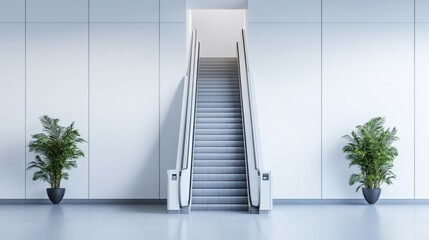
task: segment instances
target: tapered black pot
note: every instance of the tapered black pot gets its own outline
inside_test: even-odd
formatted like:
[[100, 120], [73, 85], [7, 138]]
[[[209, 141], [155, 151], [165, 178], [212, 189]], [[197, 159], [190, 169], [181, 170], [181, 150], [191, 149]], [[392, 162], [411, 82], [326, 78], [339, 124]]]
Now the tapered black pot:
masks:
[[362, 188], [362, 190], [364, 197], [368, 204], [375, 204], [378, 200], [380, 196], [381, 192], [381, 189], [379, 188], [372, 189], [370, 188]]
[[62, 200], [64, 196], [65, 192], [65, 188], [47, 188], [47, 193], [50, 200], [53, 204], [59, 204]]

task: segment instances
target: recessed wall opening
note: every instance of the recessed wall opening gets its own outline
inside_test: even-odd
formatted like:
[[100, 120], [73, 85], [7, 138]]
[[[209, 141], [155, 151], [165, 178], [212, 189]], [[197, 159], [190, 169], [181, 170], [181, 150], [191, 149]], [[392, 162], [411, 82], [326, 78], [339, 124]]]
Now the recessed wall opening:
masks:
[[197, 30], [198, 38], [201, 45], [201, 50], [200, 57], [236, 57], [236, 44], [240, 39], [242, 29], [246, 29], [247, 22], [246, 19], [246, 14], [247, 10], [243, 9], [192, 9], [188, 11], [188, 37], [191, 31], [195, 29]]
[[198, 39], [201, 44], [200, 57], [236, 57], [236, 42], [240, 40], [241, 33], [241, 29], [246, 29], [247, 25], [247, 16], [248, 0], [187, 0], [187, 32], [188, 40], [190, 40], [192, 31], [197, 30]]

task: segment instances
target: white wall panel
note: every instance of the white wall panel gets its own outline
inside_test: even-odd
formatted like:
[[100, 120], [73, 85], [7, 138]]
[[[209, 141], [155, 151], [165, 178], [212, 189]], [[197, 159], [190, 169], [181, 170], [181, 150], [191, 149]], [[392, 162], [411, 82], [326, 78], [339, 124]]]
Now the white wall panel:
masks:
[[0, 128], [0, 198], [24, 198], [25, 194], [25, 97], [25, 27], [23, 23], [1, 23], [0, 28], [0, 109], [2, 116]]
[[0, 22], [25, 22], [25, 0], [0, 0]]
[[159, 198], [159, 87], [158, 24], [145, 23], [119, 24], [112, 24], [108, 23], [98, 24], [91, 24], [90, 41], [90, 136], [90, 159], [90, 198], [118, 199]]
[[27, 10], [26, 9], [27, 16], [27, 22], [88, 22], [88, 0], [72, 0], [74, 1], [66, 0], [26, 0]]
[[397, 126], [400, 139], [395, 145], [399, 152], [393, 171], [398, 175], [392, 186], [383, 186], [382, 198], [414, 198], [414, 116], [413, 90], [414, 86], [413, 75], [413, 24], [403, 24], [323, 24], [323, 75], [322, 82], [323, 102], [322, 111], [323, 115], [322, 124], [322, 158], [323, 184], [322, 193], [324, 198], [362, 198], [361, 193], [354, 193], [355, 187], [348, 186], [348, 179], [351, 173], [358, 170], [348, 168], [349, 163], [342, 152], [342, 147], [347, 143], [341, 137], [355, 129], [356, 125], [365, 123], [373, 117], [382, 116], [387, 118], [386, 127]]
[[90, 0], [90, 21], [93, 22], [159, 22], [159, 0]]
[[[88, 25], [83, 23], [41, 24], [33, 23], [27, 25], [27, 120], [26, 125], [28, 142], [30, 140], [30, 136], [43, 130], [38, 117], [46, 114], [61, 120], [60, 124], [67, 125], [74, 121], [83, 138], [88, 139], [88, 30]], [[62, 181], [62, 187], [67, 188], [66, 198], [88, 198], [88, 158], [82, 158], [78, 160], [78, 168], [71, 170], [70, 181]], [[27, 198], [46, 198], [47, 183], [31, 181], [33, 171], [27, 171]], [[27, 154], [27, 164], [34, 159], [34, 154]], [[88, 154], [87, 144], [83, 144], [82, 149]]]
[[183, 79], [186, 73], [186, 27], [185, 23], [161, 23], [160, 56], [160, 145], [160, 198], [167, 198], [167, 176], [166, 171], [169, 169], [175, 169], [176, 163], [178, 140], [181, 113], [183, 90]]
[[320, 198], [321, 176], [320, 172], [321, 162], [321, 107], [320, 103], [321, 95], [321, 67], [320, 63], [321, 53], [321, 37], [320, 24], [314, 23], [300, 23], [296, 24], [286, 23], [277, 24], [251, 23], [248, 28], [250, 63], [250, 69], [254, 84], [256, 97], [264, 168], [272, 171], [274, 178], [274, 198]]
[[267, 0], [263, 1], [259, 0], [249, 0], [248, 2], [249, 22], [320, 22], [321, 18], [321, 0]]
[[416, 117], [416, 132], [415, 130], [416, 137], [415, 148], [416, 168], [415, 176], [416, 182], [416, 198], [429, 198], [429, 149], [428, 145], [429, 125], [429, 93], [429, 70], [428, 66], [429, 62], [429, 23], [416, 23], [416, 64], [415, 68], [416, 72]]
[[429, 1], [427, 0], [415, 0], [415, 14], [416, 14], [415, 18], [416, 22], [429, 22]]
[[186, 22], [186, 0], [160, 0], [160, 21], [163, 22]]
[[323, 21], [326, 22], [414, 22], [414, 0], [323, 0]]

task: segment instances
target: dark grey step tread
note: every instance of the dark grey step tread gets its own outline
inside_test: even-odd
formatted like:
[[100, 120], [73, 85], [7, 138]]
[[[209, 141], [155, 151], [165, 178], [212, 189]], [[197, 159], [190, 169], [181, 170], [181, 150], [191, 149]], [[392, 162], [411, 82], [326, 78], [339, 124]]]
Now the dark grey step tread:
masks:
[[192, 204], [191, 207], [191, 211], [248, 211], [248, 204]]
[[236, 70], [225, 68], [217, 68], [219, 69], [205, 70], [199, 70], [198, 77], [211, 76], [218, 76], [221, 78], [223, 78], [225, 76], [234, 76], [239, 77], [240, 75], [240, 73]]
[[193, 180], [196, 181], [246, 181], [246, 174], [195, 174], [194, 172], [193, 176]]
[[244, 153], [244, 147], [209, 147], [203, 146], [205, 147], [200, 146], [196, 146], [194, 149], [194, 153], [203, 153], [207, 154], [212, 153]]
[[241, 129], [196, 129], [195, 132], [196, 135], [241, 135], [243, 134], [243, 130]]
[[200, 89], [201, 87], [206, 88], [218, 88], [216, 87], [223, 88], [231, 88], [240, 89], [240, 83], [238, 79], [229, 78], [225, 79], [200, 79], [202, 78], [198, 79], [197, 85]]
[[194, 163], [194, 167], [214, 167], [233, 166], [245, 166], [245, 161], [244, 159], [242, 160], [195, 160]]
[[195, 140], [198, 141], [243, 141], [243, 135], [197, 135], [199, 136], [195, 136]]
[[201, 71], [201, 69], [198, 73], [198, 76], [203, 76], [208, 75], [213, 76], [222, 76], [231, 75], [238, 76], [238, 71], [234, 70], [230, 71], [226, 70], [222, 71], [211, 71], [205, 70], [207, 71]]
[[240, 118], [198, 118], [200, 119], [196, 119], [196, 124], [213, 123], [237, 123], [241, 124], [242, 123], [242, 119]]
[[212, 77], [224, 78], [228, 79], [237, 78], [239, 77], [238, 73], [232, 72], [228, 72], [221, 71], [217, 72], [201, 72], [198, 74], [199, 80], [202, 78], [214, 78]]
[[224, 81], [220, 82], [216, 81], [209, 81], [203, 82], [205, 81], [201, 81], [198, 83], [198, 87], [208, 87], [214, 88], [218, 86], [223, 87], [236, 87], [234, 88], [239, 89], [238, 83], [235, 82], [235, 81], [227, 80], [229, 81]]
[[206, 167], [194, 166], [193, 171], [194, 174], [245, 174], [246, 172], [245, 166], [244, 165], [242, 166], [234, 166], [214, 167]]
[[[221, 97], [217, 99], [216, 98], [208, 99], [204, 97], [200, 96], [198, 97], [197, 98], [197, 108], [241, 108], [241, 104], [239, 98], [237, 97]], [[219, 101], [222, 99], [224, 101]], [[205, 101], [200, 101], [200, 100], [204, 100]]]
[[208, 84], [203, 83], [199, 83], [198, 89], [201, 90], [208, 90], [208, 89], [212, 90], [216, 90], [229, 89], [238, 90], [240, 91], [239, 85], [237, 84], [226, 84], [218, 83], [220, 84], [206, 83]]
[[228, 67], [233, 68], [231, 67], [238, 68], [238, 63], [236, 62], [204, 62], [204, 61], [202, 62], [200, 61], [198, 66], [201, 68], [202, 67], [210, 67], [208, 68], [217, 67]]
[[196, 111], [198, 113], [241, 113], [241, 108], [197, 108]]
[[192, 204], [247, 204], [248, 202], [248, 197], [246, 196], [193, 196], [192, 199]]
[[238, 71], [236, 67], [226, 67], [216, 68], [204, 66], [200, 66], [199, 71], [200, 75], [202, 73], [220, 73], [222, 74], [227, 73], [231, 73], [238, 74]]
[[210, 82], [210, 83], [199, 82], [198, 84], [198, 88], [202, 89], [211, 88], [209, 89], [216, 88], [234, 88], [239, 89], [240, 85], [237, 83], [214, 83]]
[[239, 88], [214, 88], [216, 87], [208, 88], [202, 88], [200, 87], [197, 91], [201, 93], [202, 92], [241, 92]]
[[226, 118], [230, 117], [235, 118], [241, 118], [241, 113], [196, 113], [196, 118]]
[[211, 76], [207, 78], [199, 77], [197, 81], [197, 85], [200, 86], [213, 85], [217, 85], [234, 86], [239, 87], [239, 79], [235, 77], [221, 77], [215, 78]]
[[[197, 103], [197, 105], [196, 110], [199, 111], [218, 112], [225, 111], [236, 111], [241, 112], [241, 105], [237, 102], [232, 102], [216, 103], [212, 102], [210, 103], [206, 102], [204, 103]], [[206, 105], [206, 104], [210, 104], [211, 105]]]
[[242, 129], [242, 123], [196, 123], [196, 129]]
[[239, 81], [238, 77], [220, 77], [216, 78], [212, 77], [208, 78], [204, 78], [201, 77], [197, 79], [197, 84], [239, 84]]
[[195, 143], [195, 147], [201, 147], [199, 146], [206, 147], [243, 147], [245, 142], [240, 139], [239, 141], [215, 141], [217, 140], [210, 141], [206, 141], [196, 140]]
[[239, 80], [240, 75], [237, 73], [219, 73], [209, 72], [205, 73], [203, 72], [199, 72], [197, 82], [200, 82], [201, 80], [214, 81], [219, 80], [217, 81], [236, 79], [236, 82], [240, 81]]
[[247, 182], [245, 181], [193, 181], [192, 186], [194, 189], [198, 189], [203, 188], [203, 189], [220, 188], [241, 188], [246, 189], [247, 187]]
[[198, 111], [196, 112], [221, 112], [219, 113], [226, 112], [241, 112], [241, 107], [232, 106], [218, 107], [213, 107], [215, 106], [209, 107], [205, 107], [197, 106], [196, 110]]
[[204, 83], [208, 84], [213, 83], [222, 83], [226, 84], [233, 83], [239, 83], [239, 81], [238, 76], [236, 77], [216, 77], [218, 78], [212, 77], [206, 77], [208, 78], [200, 77], [198, 78], [197, 83]]
[[214, 87], [210, 88], [200, 88], [196, 91], [199, 93], [206, 92], [240, 92], [240, 90], [237, 86], [237, 88], [217, 88]]
[[[236, 94], [228, 96], [227, 95], [217, 96], [209, 95], [205, 95], [197, 94], [197, 98], [204, 98], [212, 100], [222, 100], [226, 101], [241, 100], [240, 94]], [[240, 93], [239, 91], [238, 93]]]
[[214, 104], [212, 105], [219, 104], [241, 104], [239, 99], [237, 98], [232, 99], [228, 99], [220, 98], [221, 99], [199, 97], [197, 100], [197, 105], [200, 104], [206, 103], [209, 104]]
[[195, 153], [194, 155], [194, 159], [197, 160], [237, 160], [241, 160], [245, 159], [245, 154], [243, 153], [211, 153], [207, 154], [201, 153]]
[[200, 60], [203, 61], [208, 61], [212, 62], [221, 61], [235, 61], [238, 59], [235, 57], [230, 57], [224, 56], [226, 57], [201, 57]]
[[197, 103], [197, 108], [230, 108], [232, 107], [237, 108], [241, 108], [241, 104], [238, 102], [224, 102], [222, 103]]
[[238, 89], [239, 89], [240, 85], [239, 87], [238, 81], [230, 80], [220, 80], [211, 81], [213, 80], [208, 80], [206, 81], [199, 81], [197, 85], [199, 86], [197, 87], [212, 87], [214, 88], [218, 86], [221, 87], [234, 87]]
[[[207, 90], [221, 89], [225, 89], [240, 90], [239, 86], [236, 85], [238, 84], [233, 83], [230, 81], [225, 81], [224, 83], [218, 82], [219, 83], [207, 82], [202, 82], [198, 83], [198, 88], [200, 89]], [[219, 89], [218, 87], [219, 85]]]
[[[213, 110], [211, 111], [215, 110], [218, 111], [225, 110], [227, 111], [232, 109], [235, 110], [241, 110], [241, 106], [237, 106], [236, 104], [240, 104], [238, 102], [234, 101], [230, 102], [224, 102], [220, 104], [224, 104], [222, 105], [218, 105], [219, 103], [217, 102], [204, 102], [207, 104], [212, 104], [212, 106], [202, 106], [197, 104], [197, 110], [209, 110], [207, 111]], [[197, 101], [198, 103], [198, 100]]]
[[223, 75], [217, 75], [213, 74], [207, 75], [202, 74], [198, 76], [197, 83], [202, 83], [200, 82], [208, 83], [212, 82], [235, 83], [239, 83], [239, 75], [237, 74], [231, 75], [233, 74]]
[[239, 87], [223, 86], [219, 85], [220, 87], [215, 86], [211, 86], [207, 87], [201, 86], [198, 87], [198, 91], [204, 92], [211, 91], [240, 91]]
[[211, 94], [238, 94], [241, 92], [237, 89], [199, 89], [197, 92], [198, 95]]
[[204, 67], [209, 66], [209, 67], [218, 66], [238, 66], [238, 62], [236, 61], [201, 61], [200, 59], [199, 63], [199, 67], [204, 66]]
[[193, 189], [192, 192], [192, 196], [247, 196], [247, 189]]
[[209, 66], [205, 65], [207, 66], [199, 66], [199, 72], [217, 72], [215, 73], [222, 72], [232, 72], [238, 74], [239, 70], [238, 72], [237, 66], [231, 66], [233, 65], [227, 66]]
[[197, 96], [197, 101], [198, 103], [198, 99], [203, 98], [231, 98], [232, 101], [232, 98], [240, 98], [240, 93], [198, 93]]
[[238, 58], [229, 58], [225, 57], [227, 58], [200, 58], [200, 63], [201, 61], [208, 62], [231, 62], [235, 61], [236, 63], [237, 59]]
[[197, 96], [240, 96], [240, 93], [238, 92], [199, 92], [198, 91]]
[[210, 106], [208, 106], [197, 104], [197, 110], [206, 111], [229, 111], [233, 110], [237, 111], [241, 111], [241, 106], [236, 103], [224, 103], [224, 105], [213, 104]]
[[200, 59], [199, 63], [199, 67], [204, 66], [204, 67], [209, 66], [207, 67], [220, 66], [238, 66], [238, 62], [236, 60], [234, 61], [201, 61]]
[[237, 58], [199, 58], [200, 62], [216, 63], [217, 62], [237, 62]]
[[203, 61], [205, 60], [201, 61], [200, 59], [199, 63], [200, 65], [211, 66], [217, 66], [218, 64], [235, 65], [237, 66], [238, 64], [236, 60], [230, 61], [214, 61], [216, 62], [210, 61]]
[[241, 90], [237, 87], [203, 87], [199, 86], [197, 91], [200, 92], [223, 92], [227, 91], [238, 92]]
[[239, 82], [238, 78], [234, 77], [230, 77], [216, 78], [202, 78], [200, 77], [197, 84], [208, 84], [206, 85], [215, 84], [238, 84]]

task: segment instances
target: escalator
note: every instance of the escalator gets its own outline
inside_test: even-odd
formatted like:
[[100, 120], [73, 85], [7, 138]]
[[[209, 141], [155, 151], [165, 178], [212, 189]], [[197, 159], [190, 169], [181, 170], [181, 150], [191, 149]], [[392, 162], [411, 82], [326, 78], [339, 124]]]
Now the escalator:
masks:
[[192, 33], [188, 71], [184, 84], [184, 89], [178, 151], [176, 163], [176, 169], [168, 170], [168, 186], [167, 209], [171, 212], [188, 213], [192, 211], [247, 211], [251, 213], [269, 212], [272, 208], [271, 173], [262, 169], [262, 162], [259, 145], [259, 141], [253, 90], [249, 75], [245, 31], [242, 29], [242, 40], [236, 43], [236, 57], [224, 58], [200, 58], [200, 51], [201, 45], [198, 41], [196, 29]]
[[195, 140], [194, 151], [191, 210], [227, 210], [248, 211], [248, 201], [243, 134], [242, 117], [242, 111], [240, 101], [238, 66], [236, 58], [200, 58], [199, 71], [197, 81], [196, 114], [196, 119], [194, 136]]

